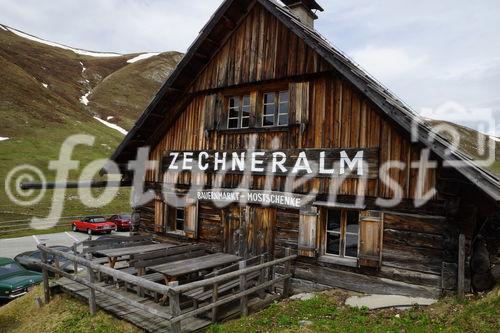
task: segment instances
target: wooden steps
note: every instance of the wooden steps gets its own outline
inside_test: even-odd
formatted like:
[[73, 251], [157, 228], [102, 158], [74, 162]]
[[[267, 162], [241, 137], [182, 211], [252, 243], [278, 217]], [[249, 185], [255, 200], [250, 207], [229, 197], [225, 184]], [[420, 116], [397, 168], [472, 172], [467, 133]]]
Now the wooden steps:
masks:
[[[138, 327], [148, 332], [170, 332], [170, 325], [164, 320], [146, 312], [136, 308], [132, 308], [128, 305], [118, 300], [111, 298], [96, 291], [96, 303], [98, 307], [108, 312], [113, 314], [119, 318], [126, 320]], [[89, 290], [80, 284], [65, 278], [55, 281], [55, 285], [59, 286], [64, 292], [82, 299], [88, 300]], [[169, 308], [160, 305], [151, 300], [137, 296], [136, 294], [117, 289], [113, 286], [107, 286], [114, 291], [134, 300], [162, 311], [169, 313]], [[182, 321], [182, 328], [183, 332], [190, 332], [199, 330], [210, 325], [210, 321], [198, 318], [191, 318]], [[100, 283], [101, 286], [106, 286], [104, 283]]]

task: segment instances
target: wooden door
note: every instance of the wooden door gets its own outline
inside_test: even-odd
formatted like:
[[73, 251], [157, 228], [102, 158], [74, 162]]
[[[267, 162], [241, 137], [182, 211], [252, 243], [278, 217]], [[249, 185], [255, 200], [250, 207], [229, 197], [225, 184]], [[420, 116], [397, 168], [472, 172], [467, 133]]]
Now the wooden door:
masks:
[[224, 252], [238, 255], [244, 258], [250, 258], [262, 254], [267, 253], [272, 256], [274, 243], [273, 240], [273, 229], [276, 217], [276, 209], [257, 206], [251, 206], [241, 207], [236, 205], [228, 207], [223, 210], [224, 220]]
[[246, 207], [235, 205], [227, 207], [222, 210], [224, 227], [224, 252], [237, 255], [243, 257], [245, 250], [245, 223]]
[[274, 238], [273, 234], [276, 217], [276, 209], [270, 207], [250, 206], [248, 215], [249, 219], [247, 222], [245, 256], [248, 258], [267, 253], [272, 257], [274, 245]]

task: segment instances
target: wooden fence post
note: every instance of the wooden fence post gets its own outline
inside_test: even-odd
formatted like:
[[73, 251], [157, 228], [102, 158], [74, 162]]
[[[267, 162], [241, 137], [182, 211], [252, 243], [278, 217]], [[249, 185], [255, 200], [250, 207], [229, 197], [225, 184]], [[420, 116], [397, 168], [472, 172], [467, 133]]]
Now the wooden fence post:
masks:
[[[180, 301], [180, 294], [172, 290], [171, 289], [168, 293], [169, 297], [169, 301], [170, 311], [173, 319], [181, 314]], [[171, 330], [175, 333], [180, 333], [181, 331], [181, 321], [177, 321], [179, 322], [173, 323], [171, 325]], [[178, 285], [178, 281], [173, 281], [168, 284], [168, 286], [173, 287], [177, 286]]]
[[460, 233], [459, 238], [458, 261], [458, 270], [457, 274], [458, 276], [457, 287], [458, 297], [462, 299], [464, 298], [465, 294], [465, 239], [465, 235]]
[[[91, 286], [89, 289], [89, 307], [91, 315], [95, 315], [96, 313], [96, 304], [95, 291]], [[87, 267], [88, 277], [89, 282], [92, 286], [95, 282], [95, 274], [92, 269], [93, 268]], [[89, 253], [85, 255], [86, 259], [90, 261], [92, 259], [92, 255]]]
[[[78, 243], [74, 242], [72, 247], [73, 253], [76, 257], [78, 255], [77, 250], [77, 244]], [[78, 264], [75, 260], [74, 262], [74, 273], [77, 274], [78, 270]]]
[[[59, 271], [60, 267], [60, 260], [59, 256], [55, 255], [54, 258], [54, 265]], [[59, 273], [55, 273], [55, 277], [58, 278], [60, 278], [61, 277]]]
[[[258, 285], [260, 285], [264, 283], [266, 279], [266, 274], [267, 270], [268, 269], [264, 268], [260, 270], [259, 275], [258, 281]], [[258, 294], [260, 299], [264, 299], [266, 296], [266, 289], [261, 289], [263, 290], [259, 290]], [[259, 265], [261, 265], [265, 263], [266, 261], [266, 254], [261, 254], [259, 260]]]
[[[49, 276], [47, 268], [43, 267], [42, 266], [43, 279], [44, 299], [45, 304], [48, 304], [50, 301], [50, 295], [49, 280]], [[48, 264], [48, 259], [47, 252], [44, 250], [41, 251], [42, 259], [43, 264]], [[45, 248], [46, 244], [40, 244]]]
[[[287, 298], [288, 297], [290, 296], [291, 292], [291, 287], [290, 278], [288, 278], [284, 280], [283, 291], [283, 297]], [[284, 274], [290, 274], [291, 272], [291, 260], [289, 260], [285, 262]], [[287, 257], [291, 256], [291, 249], [287, 247], [286, 249], [285, 247], [285, 257]]]
[[[213, 285], [212, 296], [212, 301], [213, 303], [217, 302], [218, 298], [218, 283], [214, 283]], [[212, 322], [217, 322], [217, 307], [215, 306], [212, 310]], [[218, 271], [215, 271], [214, 273], [214, 277], [218, 276]]]
[[[247, 297], [246, 295], [241, 297], [240, 304], [241, 312], [242, 316], [247, 316], [248, 314], [248, 304], [247, 306], [248, 300], [248, 295]], [[246, 290], [246, 278], [245, 274], [241, 274], [239, 277], [240, 291], [241, 292]], [[239, 270], [242, 270], [246, 268], [246, 261], [240, 261], [239, 264]]]

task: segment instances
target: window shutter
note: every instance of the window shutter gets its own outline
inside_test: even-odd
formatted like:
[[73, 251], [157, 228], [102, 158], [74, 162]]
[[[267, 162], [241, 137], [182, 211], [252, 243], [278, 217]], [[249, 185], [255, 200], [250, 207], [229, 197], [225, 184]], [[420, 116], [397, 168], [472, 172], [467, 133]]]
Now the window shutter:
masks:
[[216, 123], [216, 107], [217, 95], [215, 94], [210, 94], [212, 95], [207, 95], [205, 98], [204, 119], [204, 129], [206, 133], [215, 129]]
[[215, 97], [215, 109], [214, 107], [215, 112], [217, 127], [218, 130], [224, 130], [228, 128], [228, 107], [226, 107], [223, 96], [220, 94], [216, 94]]
[[154, 231], [159, 233], [163, 232], [163, 223], [164, 219], [163, 217], [164, 213], [164, 209], [163, 208], [165, 205], [164, 201], [163, 201], [159, 195], [156, 195], [155, 200], [154, 198], [155, 216], [155, 220]]
[[290, 124], [301, 125], [301, 129], [304, 130], [307, 125], [309, 121], [310, 90], [310, 86], [309, 82], [295, 82], [290, 84], [289, 90], [290, 94]]
[[188, 238], [195, 239], [197, 238], [198, 222], [198, 203], [197, 201], [195, 202], [190, 202], [185, 208], [185, 221], [184, 230], [185, 234]]
[[366, 211], [360, 214], [359, 229], [359, 235], [360, 239], [358, 261], [358, 266], [371, 267], [379, 267], [381, 262], [382, 244], [383, 217], [382, 213]]
[[316, 257], [317, 247], [317, 225], [318, 215], [316, 207], [308, 207], [307, 209], [301, 210], [300, 214], [299, 225], [298, 253], [301, 256], [312, 257]]

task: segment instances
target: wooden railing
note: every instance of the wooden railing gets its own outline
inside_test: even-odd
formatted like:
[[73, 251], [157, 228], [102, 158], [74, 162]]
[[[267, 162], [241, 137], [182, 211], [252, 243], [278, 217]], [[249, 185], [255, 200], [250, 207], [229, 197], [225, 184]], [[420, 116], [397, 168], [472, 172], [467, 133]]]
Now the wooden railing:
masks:
[[[212, 310], [212, 320], [216, 320], [217, 308], [240, 299], [240, 311], [242, 315], [248, 315], [248, 296], [273, 288], [282, 283], [282, 297], [288, 297], [291, 291], [290, 282], [292, 275], [291, 267], [292, 261], [296, 259], [297, 255], [291, 255], [290, 249], [285, 249], [285, 257], [267, 262], [263, 262], [251, 267], [246, 267], [246, 261], [242, 260], [239, 264], [239, 269], [228, 273], [218, 275], [217, 271], [209, 278], [181, 285], [176, 282], [172, 282], [167, 285], [163, 285], [92, 262], [89, 257], [85, 258], [69, 253], [59, 251], [48, 247], [44, 244], [39, 244], [38, 248], [42, 253], [42, 262], [38, 264], [42, 267], [45, 303], [49, 303], [50, 299], [49, 280], [49, 270], [59, 276], [65, 277], [89, 288], [89, 306], [91, 314], [95, 314], [96, 308], [95, 291], [117, 299], [132, 307], [136, 307], [153, 315], [161, 317], [169, 322], [173, 332], [181, 332], [181, 321]], [[169, 299], [169, 313], [142, 304], [116, 292], [96, 284], [95, 280], [96, 272], [110, 276], [116, 281], [122, 281], [127, 285], [139, 288], [163, 295]], [[213, 292], [207, 305], [181, 310], [181, 298], [186, 293], [199, 288], [204, 288]], [[87, 277], [82, 276], [77, 273], [71, 274], [63, 271], [58, 267], [49, 264], [47, 258], [49, 254], [54, 256], [54, 262], [58, 262], [58, 258], [64, 258], [87, 269]], [[238, 291], [232, 291], [228, 296], [220, 297], [218, 288], [223, 282], [238, 280]], [[258, 271], [258, 284], [254, 286], [247, 284], [247, 276]], [[279, 277], [276, 273], [276, 266], [284, 267], [283, 273]]]
[[[143, 279], [139, 277], [116, 270], [93, 262], [88, 258], [86, 259], [73, 254], [59, 251], [48, 247], [44, 244], [40, 244], [36, 247], [41, 251], [42, 256], [42, 260], [40, 264], [43, 274], [44, 299], [46, 304], [50, 302], [49, 278], [48, 272], [50, 271], [57, 275], [67, 278], [88, 287], [90, 291], [89, 302], [91, 313], [95, 314], [95, 290], [108, 296], [113, 297], [129, 305], [165, 319], [169, 320], [173, 317], [167, 313], [144, 305], [120, 294], [103, 287], [96, 285], [95, 280], [96, 273], [101, 273], [110, 276], [116, 281], [122, 281], [130, 285], [132, 285], [154, 292], [164, 295], [168, 295], [170, 287]], [[76, 271], [72, 274], [65, 272], [58, 267], [49, 264], [47, 259], [49, 254], [54, 256], [56, 263], [58, 258], [64, 258], [80, 266], [87, 268], [87, 278], [79, 276]]]

